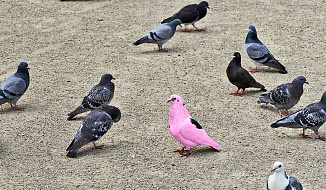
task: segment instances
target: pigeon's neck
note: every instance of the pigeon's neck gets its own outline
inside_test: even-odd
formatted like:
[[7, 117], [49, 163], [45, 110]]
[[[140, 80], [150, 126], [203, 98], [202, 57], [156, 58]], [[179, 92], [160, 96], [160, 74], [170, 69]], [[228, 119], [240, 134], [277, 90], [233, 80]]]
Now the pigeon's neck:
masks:
[[284, 189], [288, 186], [289, 182], [288, 176], [286, 175], [284, 171], [278, 171], [280, 172], [276, 172], [271, 176], [270, 180], [269, 189]]
[[318, 102], [317, 105], [326, 112], [326, 100], [324, 101]]
[[250, 31], [249, 31], [247, 35], [245, 43], [247, 44], [248, 43], [261, 43], [257, 36], [257, 33]]
[[29, 75], [29, 74], [28, 70], [24, 69], [20, 69], [20, 67], [15, 74], [15, 76], [21, 78], [26, 81], [29, 81], [30, 80]]
[[184, 122], [186, 118], [190, 118], [191, 117], [188, 111], [187, 110], [185, 105], [182, 106], [178, 105], [172, 105], [170, 110], [169, 123], [169, 124], [171, 127], [175, 126], [179, 126]]

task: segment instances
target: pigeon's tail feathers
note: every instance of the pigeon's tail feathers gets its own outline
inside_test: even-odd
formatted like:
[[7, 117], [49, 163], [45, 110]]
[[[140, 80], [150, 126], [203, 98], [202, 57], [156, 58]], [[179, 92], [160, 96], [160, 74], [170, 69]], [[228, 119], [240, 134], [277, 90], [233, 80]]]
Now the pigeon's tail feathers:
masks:
[[83, 138], [79, 138], [77, 141], [74, 139], [67, 149], [66, 150], [66, 151], [70, 151], [70, 152], [74, 150], [77, 152], [81, 147], [89, 143], [90, 141], [87, 140]]
[[252, 87], [256, 88], [260, 88], [262, 92], [263, 91], [267, 91], [263, 85], [257, 82], [254, 82], [252, 85]]
[[0, 96], [0, 105], [1, 105], [9, 101], [8, 99]]
[[219, 151], [221, 151], [220, 145], [218, 143], [211, 139], [209, 139], [209, 140], [203, 143], [202, 144], [202, 145], [209, 146]]
[[287, 72], [285, 67], [278, 61], [274, 58], [273, 57], [273, 61], [266, 63], [264, 64], [267, 66], [277, 69], [278, 71], [279, 72], [283, 74], [286, 74]]
[[77, 109], [67, 115], [69, 116], [68, 119], [68, 120], [72, 120], [73, 118], [74, 117], [79, 114], [82, 113], [92, 110], [90, 108], [86, 108], [82, 105], [80, 105]]
[[174, 20], [173, 16], [168, 18], [167, 18], [162, 21], [161, 24], [165, 23], [169, 23]]
[[299, 123], [294, 122], [294, 117], [297, 115], [293, 114], [291, 115], [290, 116], [277, 121], [278, 122], [276, 122], [272, 124], [271, 125], [272, 128], [284, 127], [291, 128], [302, 128], [304, 127], [298, 124]]
[[76, 158], [77, 156], [77, 152], [75, 151], [69, 151], [66, 156], [72, 158]]
[[269, 97], [271, 96], [268, 94], [261, 94], [261, 97], [259, 97], [260, 100], [256, 102], [261, 103], [273, 103]]
[[148, 38], [148, 36], [146, 36], [133, 43], [135, 45], [139, 45], [143, 43], [147, 43], [151, 42], [151, 39]]

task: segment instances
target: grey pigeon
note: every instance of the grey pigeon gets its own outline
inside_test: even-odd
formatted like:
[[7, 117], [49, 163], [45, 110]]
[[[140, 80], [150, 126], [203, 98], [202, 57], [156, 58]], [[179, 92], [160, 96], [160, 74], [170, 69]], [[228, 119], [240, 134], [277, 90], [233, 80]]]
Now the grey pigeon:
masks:
[[75, 137], [69, 146], [65, 151], [69, 151], [67, 154], [68, 157], [75, 158], [78, 151], [81, 147], [91, 142], [92, 142], [95, 149], [101, 149], [103, 145], [97, 146], [94, 141], [96, 141], [102, 137], [111, 127], [113, 122], [117, 122], [121, 119], [121, 114], [120, 110], [116, 107], [107, 105], [103, 104], [91, 112], [86, 116]]
[[326, 119], [326, 92], [324, 92], [320, 101], [320, 102], [315, 103], [311, 104], [300, 110], [287, 117], [280, 120], [272, 124], [271, 125], [272, 128], [284, 127], [291, 128], [303, 128], [303, 133], [299, 135], [305, 138], [311, 138], [304, 134], [306, 129], [310, 129], [314, 131], [317, 136], [316, 140], [317, 139], [319, 139], [325, 141], [325, 138], [319, 135], [318, 129], [325, 123]]
[[286, 74], [287, 72], [284, 66], [278, 61], [277, 61], [264, 44], [258, 39], [256, 30], [254, 26], [249, 26], [249, 31], [246, 38], [245, 45], [245, 51], [246, 53], [253, 62], [257, 65], [255, 69], [250, 69], [251, 72], [257, 72], [259, 66], [266, 66], [277, 69], [279, 73]]
[[137, 45], [139, 45], [143, 43], [154, 43], [158, 45], [159, 49], [158, 51], [166, 52], [167, 50], [162, 48], [162, 45], [172, 38], [175, 33], [176, 27], [176, 26], [181, 24], [181, 20], [179, 19], [175, 19], [169, 23], [166, 23], [158, 25], [154, 30], [144, 37], [132, 44]]
[[197, 31], [204, 31], [203, 29], [199, 29], [195, 26], [195, 22], [196, 22], [206, 16], [207, 12], [207, 8], [209, 8], [209, 6], [207, 2], [205, 1], [200, 2], [202, 3], [196, 4], [191, 4], [184, 7], [179, 11], [172, 16], [168, 18], [163, 20], [162, 23], [166, 23], [170, 22], [175, 19], [180, 19], [183, 25], [184, 24], [185, 25], [185, 29], [184, 32], [192, 32], [189, 30], [187, 30], [187, 25], [192, 24], [194, 28], [196, 28]]
[[[250, 74], [249, 72], [242, 67], [241, 66], [241, 56], [239, 52], [235, 52], [234, 55], [233, 59], [232, 59], [227, 68], [226, 71], [229, 81], [233, 84], [238, 87], [238, 90], [235, 92], [230, 94], [232, 95], [241, 96], [243, 95], [246, 88], [254, 87], [255, 88], [260, 88], [260, 90], [265, 91], [266, 91], [265, 87], [261, 84], [256, 81]], [[239, 90], [242, 89], [242, 93], [239, 93]]]
[[284, 109], [286, 110], [286, 114], [290, 116], [290, 114], [287, 110], [291, 108], [296, 104], [298, 103], [303, 93], [303, 84], [305, 83], [309, 84], [305, 77], [301, 76], [299, 76], [292, 81], [292, 83], [286, 83], [278, 86], [266, 94], [261, 94], [261, 98], [260, 96], [259, 99], [258, 103], [269, 103], [273, 105], [278, 109], [280, 116], [287, 116], [282, 114], [281, 110]]
[[76, 115], [92, 110], [98, 107], [102, 104], [109, 104], [114, 96], [114, 92], [115, 86], [113, 82], [110, 81], [114, 79], [116, 79], [110, 74], [106, 74], [101, 77], [101, 79], [100, 83], [94, 86], [84, 98], [81, 105], [75, 110], [67, 115], [69, 116], [68, 120], [72, 120]]
[[21, 108], [16, 105], [17, 102], [26, 91], [29, 85], [30, 80], [29, 73], [29, 68], [27, 63], [25, 62], [21, 62], [18, 68], [16, 73], [8, 77], [2, 85], [1, 84], [0, 91], [0, 105], [1, 105], [7, 102], [10, 103], [12, 109], [17, 110], [22, 110], [25, 108]]
[[276, 162], [273, 165], [273, 169], [271, 170], [276, 172], [274, 174], [269, 176], [267, 183], [267, 189], [270, 190], [305, 190], [305, 189], [297, 179], [291, 176], [288, 176], [285, 172], [285, 168], [283, 163], [281, 162]]

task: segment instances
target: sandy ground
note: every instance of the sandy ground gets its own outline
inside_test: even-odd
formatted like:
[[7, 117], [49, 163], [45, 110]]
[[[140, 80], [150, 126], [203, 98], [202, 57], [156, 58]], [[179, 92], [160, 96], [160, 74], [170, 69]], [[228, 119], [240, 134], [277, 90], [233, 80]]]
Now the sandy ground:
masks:
[[[228, 81], [225, 70], [235, 51], [242, 53], [242, 65], [248, 69], [255, 66], [244, 53], [244, 41], [250, 24], [256, 26], [259, 38], [288, 70], [289, 74], [283, 75], [266, 68], [252, 75], [269, 90], [283, 83], [290, 82], [299, 75], [305, 76], [311, 85], [304, 85], [304, 93], [299, 103], [289, 111], [293, 112], [319, 100], [326, 89], [325, 51], [325, 1], [294, 0], [284, 1], [271, 0], [223, 1], [209, 1], [210, 8], [206, 17], [197, 23], [198, 28], [205, 28], [205, 32], [182, 33], [179, 27], [174, 37], [162, 47], [170, 51], [166, 53], [157, 52], [157, 45], [145, 44], [136, 47], [132, 43], [147, 34], [165, 18], [173, 14], [185, 5], [200, 1], [145, 1], [141, 0], [129, 1], [108, 0], [81, 2], [63, 2], [51, 0], [3, 0], [0, 9], [0, 54], [1, 58], [0, 79], [1, 83], [14, 72], [21, 61], [29, 62], [31, 82], [28, 90], [18, 103], [26, 111], [12, 111], [7, 103], [0, 106], [1, 125], [0, 130], [0, 177], [1, 189], [228, 189], [264, 189], [273, 163], [277, 160], [284, 163], [288, 174], [294, 176], [309, 189], [326, 189], [325, 142], [315, 139], [315, 134], [308, 130], [311, 139], [304, 139], [298, 136], [303, 131], [283, 128], [273, 129], [269, 125], [280, 118], [275, 107], [258, 105], [257, 101], [261, 92], [249, 88], [243, 97], [229, 96], [237, 89]], [[122, 117], [97, 144], [104, 144], [103, 150], [93, 150], [91, 143], [80, 150], [77, 159], [66, 158], [66, 150], [86, 114], [80, 115], [77, 120], [67, 122], [67, 114], [78, 106], [91, 87], [99, 82], [101, 75], [109, 72], [115, 77], [116, 91], [111, 103], [121, 109]], [[183, 147], [168, 132], [168, 120], [170, 104], [166, 103], [171, 94], [178, 94], [183, 98], [191, 115], [202, 125], [211, 138], [221, 144], [222, 152], [203, 146], [195, 147], [187, 159], [172, 151]], [[326, 126], [319, 129], [322, 136], [326, 136]]]

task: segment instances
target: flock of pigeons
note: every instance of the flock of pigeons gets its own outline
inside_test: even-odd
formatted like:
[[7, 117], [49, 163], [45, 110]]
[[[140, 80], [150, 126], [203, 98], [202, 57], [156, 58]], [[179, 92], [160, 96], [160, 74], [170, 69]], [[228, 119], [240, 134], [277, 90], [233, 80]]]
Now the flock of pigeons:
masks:
[[[83, 146], [91, 142], [94, 144], [94, 148], [100, 148], [104, 145], [99, 146], [95, 144], [95, 141], [102, 137], [110, 128], [114, 122], [118, 122], [122, 116], [120, 110], [116, 107], [108, 105], [113, 98], [115, 86], [112, 80], [116, 79], [110, 74], [106, 74], [102, 76], [99, 84], [95, 85], [84, 98], [80, 106], [72, 112], [68, 114], [68, 120], [72, 120], [77, 115], [84, 112], [91, 111], [85, 118], [77, 132], [73, 140], [66, 151], [68, 157], [75, 158], [79, 149]], [[305, 77], [299, 76], [290, 83], [282, 84], [260, 97], [258, 103], [273, 104], [278, 110], [280, 115], [285, 117], [272, 124], [272, 128], [284, 127], [293, 128], [303, 128], [302, 138], [309, 138], [305, 133], [306, 128], [312, 129], [315, 133], [318, 139], [325, 141], [325, 138], [319, 135], [318, 130], [326, 121], [326, 92], [323, 93], [320, 102], [314, 103], [292, 114], [287, 111], [298, 103], [303, 93], [303, 84], [308, 83]], [[173, 137], [183, 145], [182, 150], [175, 150], [182, 156], [189, 157], [191, 148], [200, 145], [204, 145], [212, 147], [221, 152], [220, 145], [210, 138], [198, 122], [191, 117], [181, 97], [177, 95], [172, 95], [167, 102], [171, 104], [169, 119], [169, 130]], [[205, 1], [198, 4], [193, 4], [186, 6], [172, 16], [166, 19], [150, 33], [133, 44], [138, 45], [144, 43], [155, 43], [159, 46], [159, 51], [168, 51], [161, 47], [166, 42], [174, 35], [177, 25], [185, 24], [185, 32], [191, 32], [186, 28], [190, 23], [199, 31], [204, 31], [195, 26], [195, 22], [199, 20], [205, 16], [209, 7], [207, 2]], [[17, 106], [17, 102], [26, 91], [29, 85], [29, 68], [27, 62], [21, 62], [18, 67], [17, 72], [7, 78], [0, 88], [0, 105], [9, 102], [12, 109], [19, 110], [25, 109]], [[287, 72], [284, 66], [278, 62], [262, 42], [258, 39], [256, 30], [254, 26], [250, 26], [249, 30], [245, 43], [245, 50], [250, 59], [258, 65], [250, 72], [257, 72], [259, 66], [268, 66], [277, 70], [282, 74], [286, 74]], [[242, 96], [246, 88], [254, 87], [266, 92], [265, 87], [254, 79], [247, 70], [241, 67], [241, 53], [235, 52], [233, 57], [226, 70], [227, 77], [231, 83], [237, 86], [238, 90], [230, 94], [238, 96]], [[300, 183], [293, 177], [286, 175], [283, 163], [279, 162], [275, 162], [273, 166], [275, 173], [268, 178], [267, 188], [271, 190], [288, 189], [304, 189]], [[286, 110], [286, 114], [282, 114], [282, 110]], [[241, 88], [243, 93], [238, 93]]]

